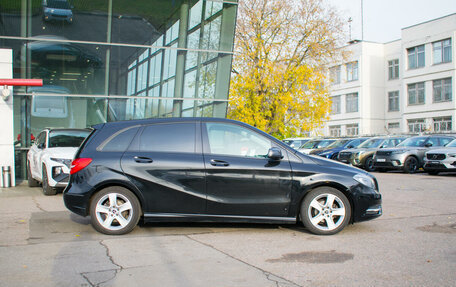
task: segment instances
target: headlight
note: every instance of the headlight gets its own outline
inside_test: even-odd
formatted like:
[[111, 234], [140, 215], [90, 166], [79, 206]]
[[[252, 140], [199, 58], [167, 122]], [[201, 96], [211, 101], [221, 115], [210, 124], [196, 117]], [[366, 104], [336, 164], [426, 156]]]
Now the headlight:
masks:
[[69, 168], [71, 167], [71, 163], [72, 161], [71, 159], [55, 158], [50, 158], [51, 160], [65, 165]]
[[375, 184], [374, 180], [370, 177], [366, 175], [361, 174], [357, 174], [353, 176], [353, 180], [354, 179], [358, 182], [370, 188], [375, 189]]
[[456, 153], [450, 153], [452, 154], [448, 154], [448, 157], [456, 157]]
[[405, 150], [396, 150], [391, 152], [393, 153], [391, 154], [401, 154], [407, 151]]

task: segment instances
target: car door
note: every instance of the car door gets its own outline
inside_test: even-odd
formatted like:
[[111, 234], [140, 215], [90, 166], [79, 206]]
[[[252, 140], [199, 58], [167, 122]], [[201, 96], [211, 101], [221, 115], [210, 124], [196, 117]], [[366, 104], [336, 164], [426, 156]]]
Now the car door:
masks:
[[178, 122], [176, 123], [159, 123], [146, 126], [140, 131], [126, 153], [122, 156], [121, 165], [124, 172], [142, 193], [146, 201], [146, 208], [145, 213], [152, 214], [178, 213], [185, 214], [199, 214], [204, 213], [206, 206], [204, 162], [202, 152], [200, 130], [199, 124], [192, 122]]
[[275, 145], [269, 138], [251, 129], [234, 123], [220, 122], [207, 122], [202, 124], [204, 160], [206, 170], [207, 194], [207, 213], [215, 215], [264, 217], [278, 217], [287, 216], [290, 203], [291, 183], [291, 168], [285, 150], [281, 152], [285, 156], [282, 160], [271, 161], [267, 156], [269, 149]]

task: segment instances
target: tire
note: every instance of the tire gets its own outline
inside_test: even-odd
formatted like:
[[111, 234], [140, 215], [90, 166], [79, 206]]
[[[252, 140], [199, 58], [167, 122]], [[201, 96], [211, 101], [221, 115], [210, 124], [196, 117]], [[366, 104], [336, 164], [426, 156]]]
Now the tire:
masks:
[[373, 159], [373, 157], [371, 156], [367, 158], [366, 159], [364, 165], [364, 169], [369, 172], [371, 172], [375, 170]]
[[130, 233], [136, 226], [141, 216], [141, 207], [137, 198], [130, 190], [117, 186], [112, 186], [104, 189], [94, 195], [90, 203], [90, 213], [92, 226], [99, 232], [110, 235], [120, 235]]
[[[306, 196], [301, 204], [300, 214], [302, 222], [304, 225], [311, 233], [319, 235], [331, 235], [339, 232], [350, 222], [351, 212], [351, 206], [349, 200], [343, 193], [336, 189], [329, 187], [319, 187], [309, 192]], [[331, 205], [329, 201], [333, 203]]]
[[439, 173], [439, 171], [428, 171], [426, 172], [430, 175], [438, 175]]
[[47, 166], [43, 165], [42, 170], [42, 186], [43, 194], [48, 196], [52, 195], [56, 195], [57, 191], [57, 189], [53, 187], [49, 186], [47, 171], [46, 167]]
[[39, 185], [39, 181], [38, 181], [34, 179], [33, 179], [30, 169], [30, 162], [28, 162], [27, 169], [28, 186], [31, 187], [38, 187]]
[[413, 174], [414, 173], [418, 170], [418, 161], [414, 156], [410, 156], [405, 160], [403, 169], [405, 173]]

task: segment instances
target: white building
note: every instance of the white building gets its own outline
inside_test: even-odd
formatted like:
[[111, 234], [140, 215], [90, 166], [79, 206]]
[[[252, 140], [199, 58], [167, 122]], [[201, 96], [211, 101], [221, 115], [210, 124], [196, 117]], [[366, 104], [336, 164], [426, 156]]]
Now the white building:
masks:
[[323, 135], [332, 136], [387, 134], [396, 133], [443, 132], [455, 132], [456, 104], [453, 98], [455, 91], [454, 81], [456, 68], [454, 60], [454, 42], [456, 34], [456, 13], [441, 18], [402, 29], [402, 39], [384, 44], [367, 42], [354, 41], [349, 45], [343, 48], [350, 52], [347, 62], [337, 64], [330, 69], [330, 76], [332, 80], [331, 98], [332, 102], [332, 109], [329, 121], [323, 131]]

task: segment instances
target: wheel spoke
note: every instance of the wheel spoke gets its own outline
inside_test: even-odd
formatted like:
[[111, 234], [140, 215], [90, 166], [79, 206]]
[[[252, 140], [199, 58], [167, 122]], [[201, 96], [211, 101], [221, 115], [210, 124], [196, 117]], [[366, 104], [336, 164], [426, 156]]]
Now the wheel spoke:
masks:
[[110, 193], [109, 196], [109, 206], [112, 207], [113, 207], [117, 205], [116, 200], [117, 202], [117, 194], [115, 193]]
[[315, 209], [319, 211], [320, 214], [322, 211], [323, 206], [320, 203], [320, 202], [315, 199], [311, 202], [310, 206]]
[[334, 222], [332, 217], [327, 217], [329, 218], [325, 218], [325, 220], [327, 224], [327, 226], [329, 230], [333, 230], [336, 226]]
[[121, 214], [117, 214], [119, 215], [116, 218], [116, 219], [121, 226], [124, 227], [129, 223], [129, 220], [125, 219]]
[[128, 201], [123, 204], [119, 206], [119, 212], [123, 212], [129, 210], [133, 209], [132, 208], [132, 206], [130, 202]]
[[314, 226], [318, 226], [320, 222], [324, 219], [324, 216], [322, 214], [318, 214], [318, 215], [312, 218], [311, 217], [311, 221]]
[[108, 229], [112, 229], [112, 222], [114, 218], [111, 216], [106, 216], [106, 219], [102, 222], [101, 223], [104, 227]]
[[345, 216], [345, 208], [343, 207], [341, 208], [336, 208], [332, 209], [332, 215], [335, 216]]
[[330, 194], [329, 195], [328, 193], [326, 202], [325, 206], [328, 207], [332, 207], [334, 203], [335, 197], [334, 195]]
[[109, 212], [109, 207], [106, 207], [108, 206], [98, 204], [96, 208], [96, 212], [99, 213], [108, 214]]

